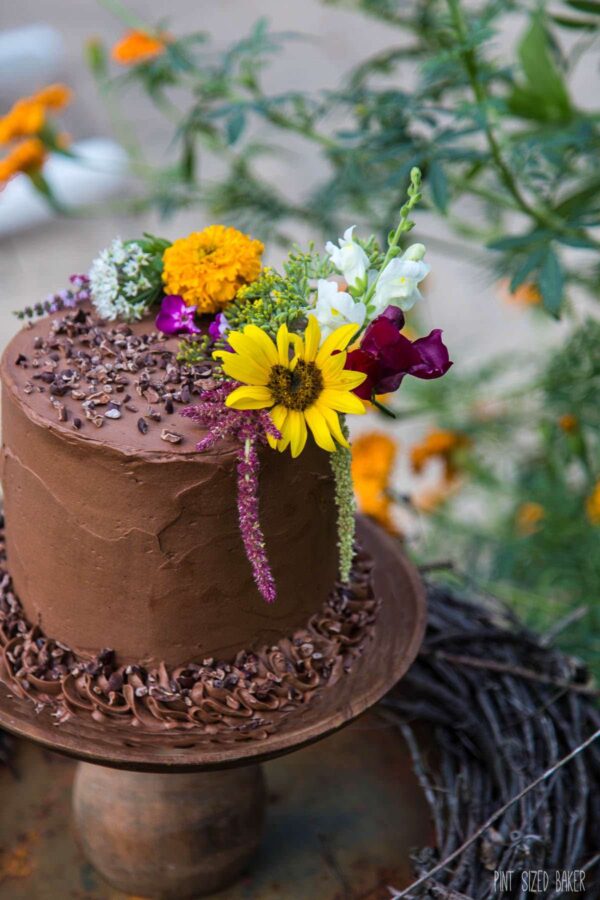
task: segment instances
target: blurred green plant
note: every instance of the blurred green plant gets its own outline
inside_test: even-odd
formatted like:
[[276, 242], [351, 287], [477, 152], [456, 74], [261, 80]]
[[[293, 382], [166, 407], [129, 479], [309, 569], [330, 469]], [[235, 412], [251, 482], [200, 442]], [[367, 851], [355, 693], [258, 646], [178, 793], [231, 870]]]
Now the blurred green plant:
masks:
[[[166, 120], [175, 160], [163, 168], [148, 167], [128, 125], [121, 131], [145, 184], [139, 203], [168, 214], [179, 208], [201, 203], [219, 217], [252, 224], [253, 231], [284, 240], [293, 221], [311, 222], [331, 236], [350, 217], [381, 233], [404, 198], [411, 168], [419, 165], [429, 186], [428, 201], [459, 235], [495, 251], [494, 266], [514, 290], [527, 281], [538, 285], [547, 312], [558, 317], [568, 286], [578, 283], [594, 294], [600, 286], [599, 266], [600, 182], [596, 161], [600, 150], [599, 109], [580, 109], [568, 85], [578, 62], [598, 43], [600, 4], [597, 0], [564, 0], [552, 5], [524, 0], [491, 0], [467, 7], [463, 0], [416, 0], [410, 4], [389, 0], [329, 0], [334, 4], [387, 22], [391, 46], [354, 66], [339, 89], [311, 94], [301, 89], [270, 93], [264, 87], [264, 69], [295, 35], [270, 32], [266, 20], [260, 20], [248, 36], [217, 53], [204, 32], [165, 40], [163, 54], [130, 65], [124, 74], [113, 75], [107, 51], [96, 41], [89, 48], [89, 62], [102, 91], [113, 99], [132, 86], [143, 89]], [[280, 153], [275, 143], [284, 131], [317, 146], [328, 166], [327, 177], [298, 202], [261, 177], [261, 162], [267, 154]], [[201, 177], [202, 154], [216, 156], [227, 164], [224, 177], [209, 183]], [[164, 26], [143, 26], [116, 0], [101, 0], [127, 22], [151, 35], [165, 35]], [[498, 37], [516, 17], [522, 28], [517, 45], [501, 56]], [[577, 248], [583, 254], [567, 255], [564, 248]]]
[[[262, 19], [247, 36], [218, 53], [207, 34], [167, 37], [164, 26], [139, 22], [116, 0], [100, 0], [132, 27], [162, 40], [162, 52], [115, 75], [108, 51], [96, 41], [88, 49], [90, 65], [141, 180], [135, 207], [168, 215], [184, 207], [201, 206], [208, 214], [284, 243], [300, 222], [318, 228], [330, 239], [351, 221], [385, 239], [385, 227], [403, 202], [412, 166], [423, 169], [428, 209], [442, 217], [461, 243], [488, 264], [497, 278], [507, 279], [510, 293], [524, 292], [554, 318], [567, 313], [572, 336], [544, 362], [542, 355], [493, 361], [468, 373], [464, 364], [441, 381], [415, 383], [403, 391], [403, 416], [426, 415], [440, 427], [467, 438], [454, 460], [461, 489], [434, 507], [419, 554], [430, 559], [448, 552], [462, 571], [514, 601], [536, 627], [554, 631], [565, 615], [571, 626], [561, 635], [566, 646], [585, 653], [600, 675], [600, 411], [600, 325], [591, 319], [581, 322], [574, 294], [596, 300], [600, 287], [600, 175], [598, 171], [600, 107], [581, 108], [570, 87], [579, 64], [590, 59], [600, 33], [600, 0], [557, 0], [552, 4], [527, 0], [486, 0], [468, 5], [462, 0], [329, 0], [329, 4], [385, 22], [390, 46], [354, 66], [338, 89], [311, 93], [302, 88], [271, 92], [265, 87], [267, 67], [297, 35], [273, 33]], [[286, 157], [279, 143], [283, 135], [316, 148], [325, 164], [323, 179], [297, 200], [264, 178], [264, 160], [275, 153], [293, 177], [293, 158]], [[171, 156], [164, 168], [148, 161], [117, 101], [129, 104], [132, 89], [148, 96], [165, 120]], [[219, 159], [222, 176], [209, 182], [203, 175], [205, 159]], [[501, 47], [517, 29], [517, 44]]]
[[[530, 624], [542, 631], [553, 631], [558, 620], [565, 618], [568, 625], [561, 637], [564, 648], [586, 655], [596, 674], [600, 676], [600, 421], [600, 321], [586, 319], [573, 332], [567, 341], [544, 363], [542, 359], [504, 358], [469, 372], [456, 373], [437, 384], [423, 382], [408, 384], [405, 395], [419, 415], [426, 414], [440, 430], [459, 437], [461, 450], [452, 459], [456, 490], [440, 491], [441, 502], [429, 510], [430, 523], [417, 550], [422, 559], [451, 558], [459, 572], [519, 607]], [[522, 385], [512, 389], [506, 386], [517, 365], [529, 374]]]

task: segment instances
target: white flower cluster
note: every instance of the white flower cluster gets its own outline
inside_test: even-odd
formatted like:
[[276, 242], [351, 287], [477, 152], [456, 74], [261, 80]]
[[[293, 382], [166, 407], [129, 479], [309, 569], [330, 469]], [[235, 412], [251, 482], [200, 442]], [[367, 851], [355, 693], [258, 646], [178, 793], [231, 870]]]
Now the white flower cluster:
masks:
[[401, 256], [391, 259], [381, 272], [369, 268], [369, 258], [361, 245], [353, 239], [354, 225], [346, 230], [336, 245], [329, 241], [325, 248], [338, 272], [342, 277], [348, 290], [342, 290], [336, 282], [323, 279], [318, 280], [315, 313], [324, 337], [340, 326], [351, 323], [355, 324], [360, 328], [380, 314], [389, 306], [396, 306], [405, 311], [410, 310], [421, 297], [418, 285], [430, 271], [428, 264], [424, 262], [425, 246], [419, 243], [409, 246]]
[[89, 274], [92, 301], [99, 315], [103, 318], [111, 321], [120, 318], [131, 321], [142, 317], [148, 308], [147, 295], [154, 285], [149, 276], [148, 268], [152, 257], [142, 249], [139, 244], [132, 242], [125, 244], [120, 238], [116, 238], [93, 262]]

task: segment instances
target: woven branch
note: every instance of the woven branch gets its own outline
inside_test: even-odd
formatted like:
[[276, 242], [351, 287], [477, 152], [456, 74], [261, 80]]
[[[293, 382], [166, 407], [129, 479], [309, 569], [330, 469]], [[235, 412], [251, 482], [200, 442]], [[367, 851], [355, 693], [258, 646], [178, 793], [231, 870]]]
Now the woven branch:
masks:
[[[597, 702], [598, 693], [581, 662], [548, 646], [548, 640], [527, 631], [508, 608], [491, 597], [468, 599], [448, 590], [429, 584], [429, 618], [426, 638], [418, 659], [405, 678], [387, 696], [379, 707], [382, 714], [396, 725], [406, 740], [435, 825], [435, 846], [414, 853], [412, 859], [417, 880], [404, 890], [389, 889], [392, 897], [483, 900], [492, 896], [494, 871], [553, 870], [586, 870], [586, 897], [600, 895], [600, 856], [597, 849], [600, 830], [600, 713]], [[429, 724], [436, 764], [431, 765], [431, 740], [419, 738], [413, 727], [417, 722]], [[514, 893], [503, 891], [504, 900], [520, 897], [521, 878], [514, 878]]]

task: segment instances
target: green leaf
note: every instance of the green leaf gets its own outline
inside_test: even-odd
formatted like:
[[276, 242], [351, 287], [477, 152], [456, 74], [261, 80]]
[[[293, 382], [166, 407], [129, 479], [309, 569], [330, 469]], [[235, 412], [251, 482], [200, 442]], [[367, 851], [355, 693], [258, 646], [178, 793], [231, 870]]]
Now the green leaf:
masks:
[[596, 15], [600, 15], [600, 2], [597, 0], [566, 0], [567, 5], [580, 12]]
[[560, 15], [553, 15], [550, 17], [555, 24], [561, 27], [576, 30], [594, 30], [598, 27], [596, 21], [590, 20], [578, 19]]
[[555, 318], [559, 318], [560, 314], [560, 309], [563, 297], [564, 281], [564, 275], [563, 270], [557, 255], [551, 247], [549, 247], [546, 254], [540, 270], [538, 286], [542, 295], [544, 308]]
[[537, 245], [545, 237], [547, 237], [547, 233], [539, 229], [520, 235], [509, 236], [492, 241], [487, 244], [488, 248], [495, 250], [504, 251], [514, 250], [528, 247], [531, 245]]
[[540, 14], [536, 13], [531, 19], [529, 27], [519, 45], [518, 54], [525, 82], [516, 85], [508, 99], [509, 106], [514, 113], [523, 117], [541, 121], [565, 121], [571, 118], [573, 112], [571, 102], [562, 76], [552, 56], [550, 40]]
[[226, 122], [226, 137], [228, 144], [233, 145], [241, 135], [245, 127], [246, 121], [245, 112], [241, 109], [236, 109]]
[[431, 189], [431, 193], [434, 204], [441, 212], [445, 214], [448, 206], [449, 196], [448, 181], [444, 170], [440, 163], [436, 161], [432, 161], [429, 166], [428, 171], [428, 181]]
[[510, 284], [510, 292], [514, 293], [521, 284], [523, 284], [532, 271], [538, 268], [544, 257], [546, 252], [544, 248], [538, 248], [528, 255], [522, 263], [513, 274]]

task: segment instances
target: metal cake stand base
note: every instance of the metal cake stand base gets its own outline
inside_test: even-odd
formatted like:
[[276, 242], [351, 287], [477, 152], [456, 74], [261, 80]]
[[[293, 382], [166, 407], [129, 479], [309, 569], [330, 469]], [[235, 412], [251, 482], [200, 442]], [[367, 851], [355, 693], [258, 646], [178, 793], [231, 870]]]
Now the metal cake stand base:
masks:
[[183, 900], [215, 892], [236, 880], [253, 859], [260, 842], [265, 813], [264, 779], [260, 763], [318, 740], [347, 724], [378, 701], [405, 673], [418, 653], [426, 623], [426, 598], [417, 574], [397, 542], [367, 520], [359, 520], [359, 540], [374, 559], [374, 592], [383, 600], [373, 638], [351, 668], [335, 685], [327, 687], [306, 706], [288, 714], [277, 731], [264, 740], [225, 744], [203, 743], [190, 732], [165, 732], [158, 743], [155, 733], [147, 735], [131, 727], [131, 737], [123, 738], [123, 730], [82, 717], [57, 725], [46, 709], [37, 715], [31, 702], [13, 697], [8, 688], [0, 683], [0, 727], [79, 760], [73, 795], [74, 816], [79, 840], [90, 862], [111, 885], [131, 895], [169, 900]]

